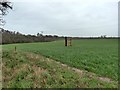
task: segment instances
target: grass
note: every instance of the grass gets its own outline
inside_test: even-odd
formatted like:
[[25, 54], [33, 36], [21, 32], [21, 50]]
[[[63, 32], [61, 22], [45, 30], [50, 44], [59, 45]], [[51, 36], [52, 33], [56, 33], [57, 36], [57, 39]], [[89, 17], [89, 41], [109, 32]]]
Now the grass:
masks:
[[74, 71], [70, 68], [63, 66], [59, 63], [58, 63], [54, 60], [41, 56], [41, 55], [28, 52], [25, 52], [21, 51], [15, 52], [11, 50], [7, 51], [5, 50], [3, 54], [3, 87], [6, 88], [42, 88], [40, 87], [45, 88], [117, 88], [117, 83], [116, 81], [108, 82], [98, 79], [96, 75], [90, 76], [92, 75], [87, 72], [84, 72], [81, 74]]
[[83, 40], [73, 40], [72, 45], [72, 47], [66, 47], [64, 46], [64, 42], [65, 41], [44, 42], [46, 43], [31, 43], [17, 44], [3, 45], [3, 49], [8, 50], [14, 50], [15, 45], [17, 48], [17, 50], [25, 51], [43, 55], [47, 57], [51, 58], [74, 67], [96, 73], [97, 75], [107, 77], [112, 78], [112, 79], [117, 81], [118, 79], [118, 40], [116, 39], [98, 39], [100, 40], [95, 39], [89, 40], [85, 39]]

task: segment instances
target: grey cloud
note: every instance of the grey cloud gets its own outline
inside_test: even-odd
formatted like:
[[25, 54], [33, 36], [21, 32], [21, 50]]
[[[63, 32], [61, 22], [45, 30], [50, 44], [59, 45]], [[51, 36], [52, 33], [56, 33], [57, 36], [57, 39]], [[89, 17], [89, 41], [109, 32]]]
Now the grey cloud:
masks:
[[105, 2], [98, 4], [100, 3], [96, 3], [96, 5], [93, 3], [84, 3], [82, 0], [82, 2], [79, 0], [75, 0], [75, 2], [72, 0], [71, 1], [73, 2], [64, 2], [57, 0], [60, 2], [56, 2], [53, 0], [53, 2], [49, 2], [46, 0], [46, 2], [15, 2], [14, 5], [14, 10], [7, 15], [9, 16], [6, 16], [7, 23], [5, 27], [9, 29], [16, 30], [20, 31], [20, 32], [28, 34], [28, 33], [32, 34], [36, 34], [37, 32], [44, 31], [45, 34], [55, 34], [62, 35], [81, 36], [94, 36], [104, 34], [111, 36], [116, 36], [117, 34], [117, 18], [118, 20], [117, 11], [117, 3], [113, 1], [113, 2]]

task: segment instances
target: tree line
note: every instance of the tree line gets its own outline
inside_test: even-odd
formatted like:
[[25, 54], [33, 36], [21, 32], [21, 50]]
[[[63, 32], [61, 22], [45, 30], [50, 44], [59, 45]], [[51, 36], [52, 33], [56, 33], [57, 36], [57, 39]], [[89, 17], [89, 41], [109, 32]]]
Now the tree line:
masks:
[[44, 35], [37, 33], [37, 35], [25, 35], [18, 32], [13, 31], [5, 30], [2, 28], [0, 28], [1, 30], [0, 29], [0, 33], [2, 36], [2, 42], [0, 42], [0, 44], [5, 44], [20, 43], [24, 43], [39, 42], [48, 42], [61, 39], [61, 38], [56, 35], [51, 36], [53, 35]]
[[[22, 34], [18, 32], [13, 31], [5, 30], [2, 28], [0, 28], [0, 34], [2, 37], [2, 42], [0, 42], [0, 44], [5, 44], [20, 43], [25, 43], [40, 42], [49, 42], [57, 40], [60, 40], [66, 38], [64, 36], [50, 35], [43, 35], [39, 33], [36, 34], [38, 35], [31, 35], [27, 34], [29, 35]], [[101, 36], [99, 37], [72, 37], [72, 39], [118, 39], [118, 37], [107, 37], [103, 36], [105, 37]]]

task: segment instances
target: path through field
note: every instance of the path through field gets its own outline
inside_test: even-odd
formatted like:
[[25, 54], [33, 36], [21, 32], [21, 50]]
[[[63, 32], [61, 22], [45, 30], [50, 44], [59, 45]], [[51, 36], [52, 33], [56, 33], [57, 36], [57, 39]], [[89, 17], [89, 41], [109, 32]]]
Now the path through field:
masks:
[[38, 58], [40, 57], [38, 56], [43, 57], [46, 59], [46, 61], [50, 62], [54, 64], [57, 64], [64, 68], [66, 68], [75, 72], [76, 74], [77, 72], [80, 76], [80, 77], [84, 75], [86, 75], [91, 78], [95, 78], [94, 77], [98, 80], [104, 81], [110, 83], [114, 82], [115, 81], [110, 78], [104, 77], [99, 77], [94, 73], [83, 70], [78, 69], [73, 67], [71, 67], [66, 64], [64, 64], [55, 60], [48, 58], [44, 57], [45, 56], [37, 55], [36, 53], [35, 57], [33, 54], [29, 54], [32, 55], [29, 57], [34, 58], [34, 57]]
[[43, 87], [48, 88], [67, 88], [65, 87], [74, 88], [78, 87], [83, 88], [108, 88], [112, 87], [113, 88], [117, 88], [117, 81], [115, 81], [109, 78], [101, 77], [100, 77], [93, 73], [82, 70], [68, 66], [69, 65], [63, 64], [61, 63], [49, 58], [47, 58], [39, 54], [36, 54], [28, 52], [13, 52], [5, 51], [3, 54], [3, 87], [6, 88], [10, 87], [14, 88], [15, 87], [26, 88], [35, 87], [39, 88]]

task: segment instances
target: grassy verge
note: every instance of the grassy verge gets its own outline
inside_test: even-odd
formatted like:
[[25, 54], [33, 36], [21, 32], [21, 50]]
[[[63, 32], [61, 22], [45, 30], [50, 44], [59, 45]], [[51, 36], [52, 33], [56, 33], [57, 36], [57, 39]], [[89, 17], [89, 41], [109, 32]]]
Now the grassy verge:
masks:
[[68, 68], [63, 66], [55, 61], [48, 58], [46, 58], [40, 55], [31, 53], [23, 52], [5, 51], [3, 51], [3, 87], [6, 88], [37, 88], [35, 87], [40, 88], [76, 88], [76, 87], [83, 88], [113, 88], [117, 87], [117, 83], [116, 81], [108, 82], [100, 80], [97, 79], [96, 76], [92, 77], [89, 75], [85, 73], [79, 74], [76, 72], [75, 72]]

